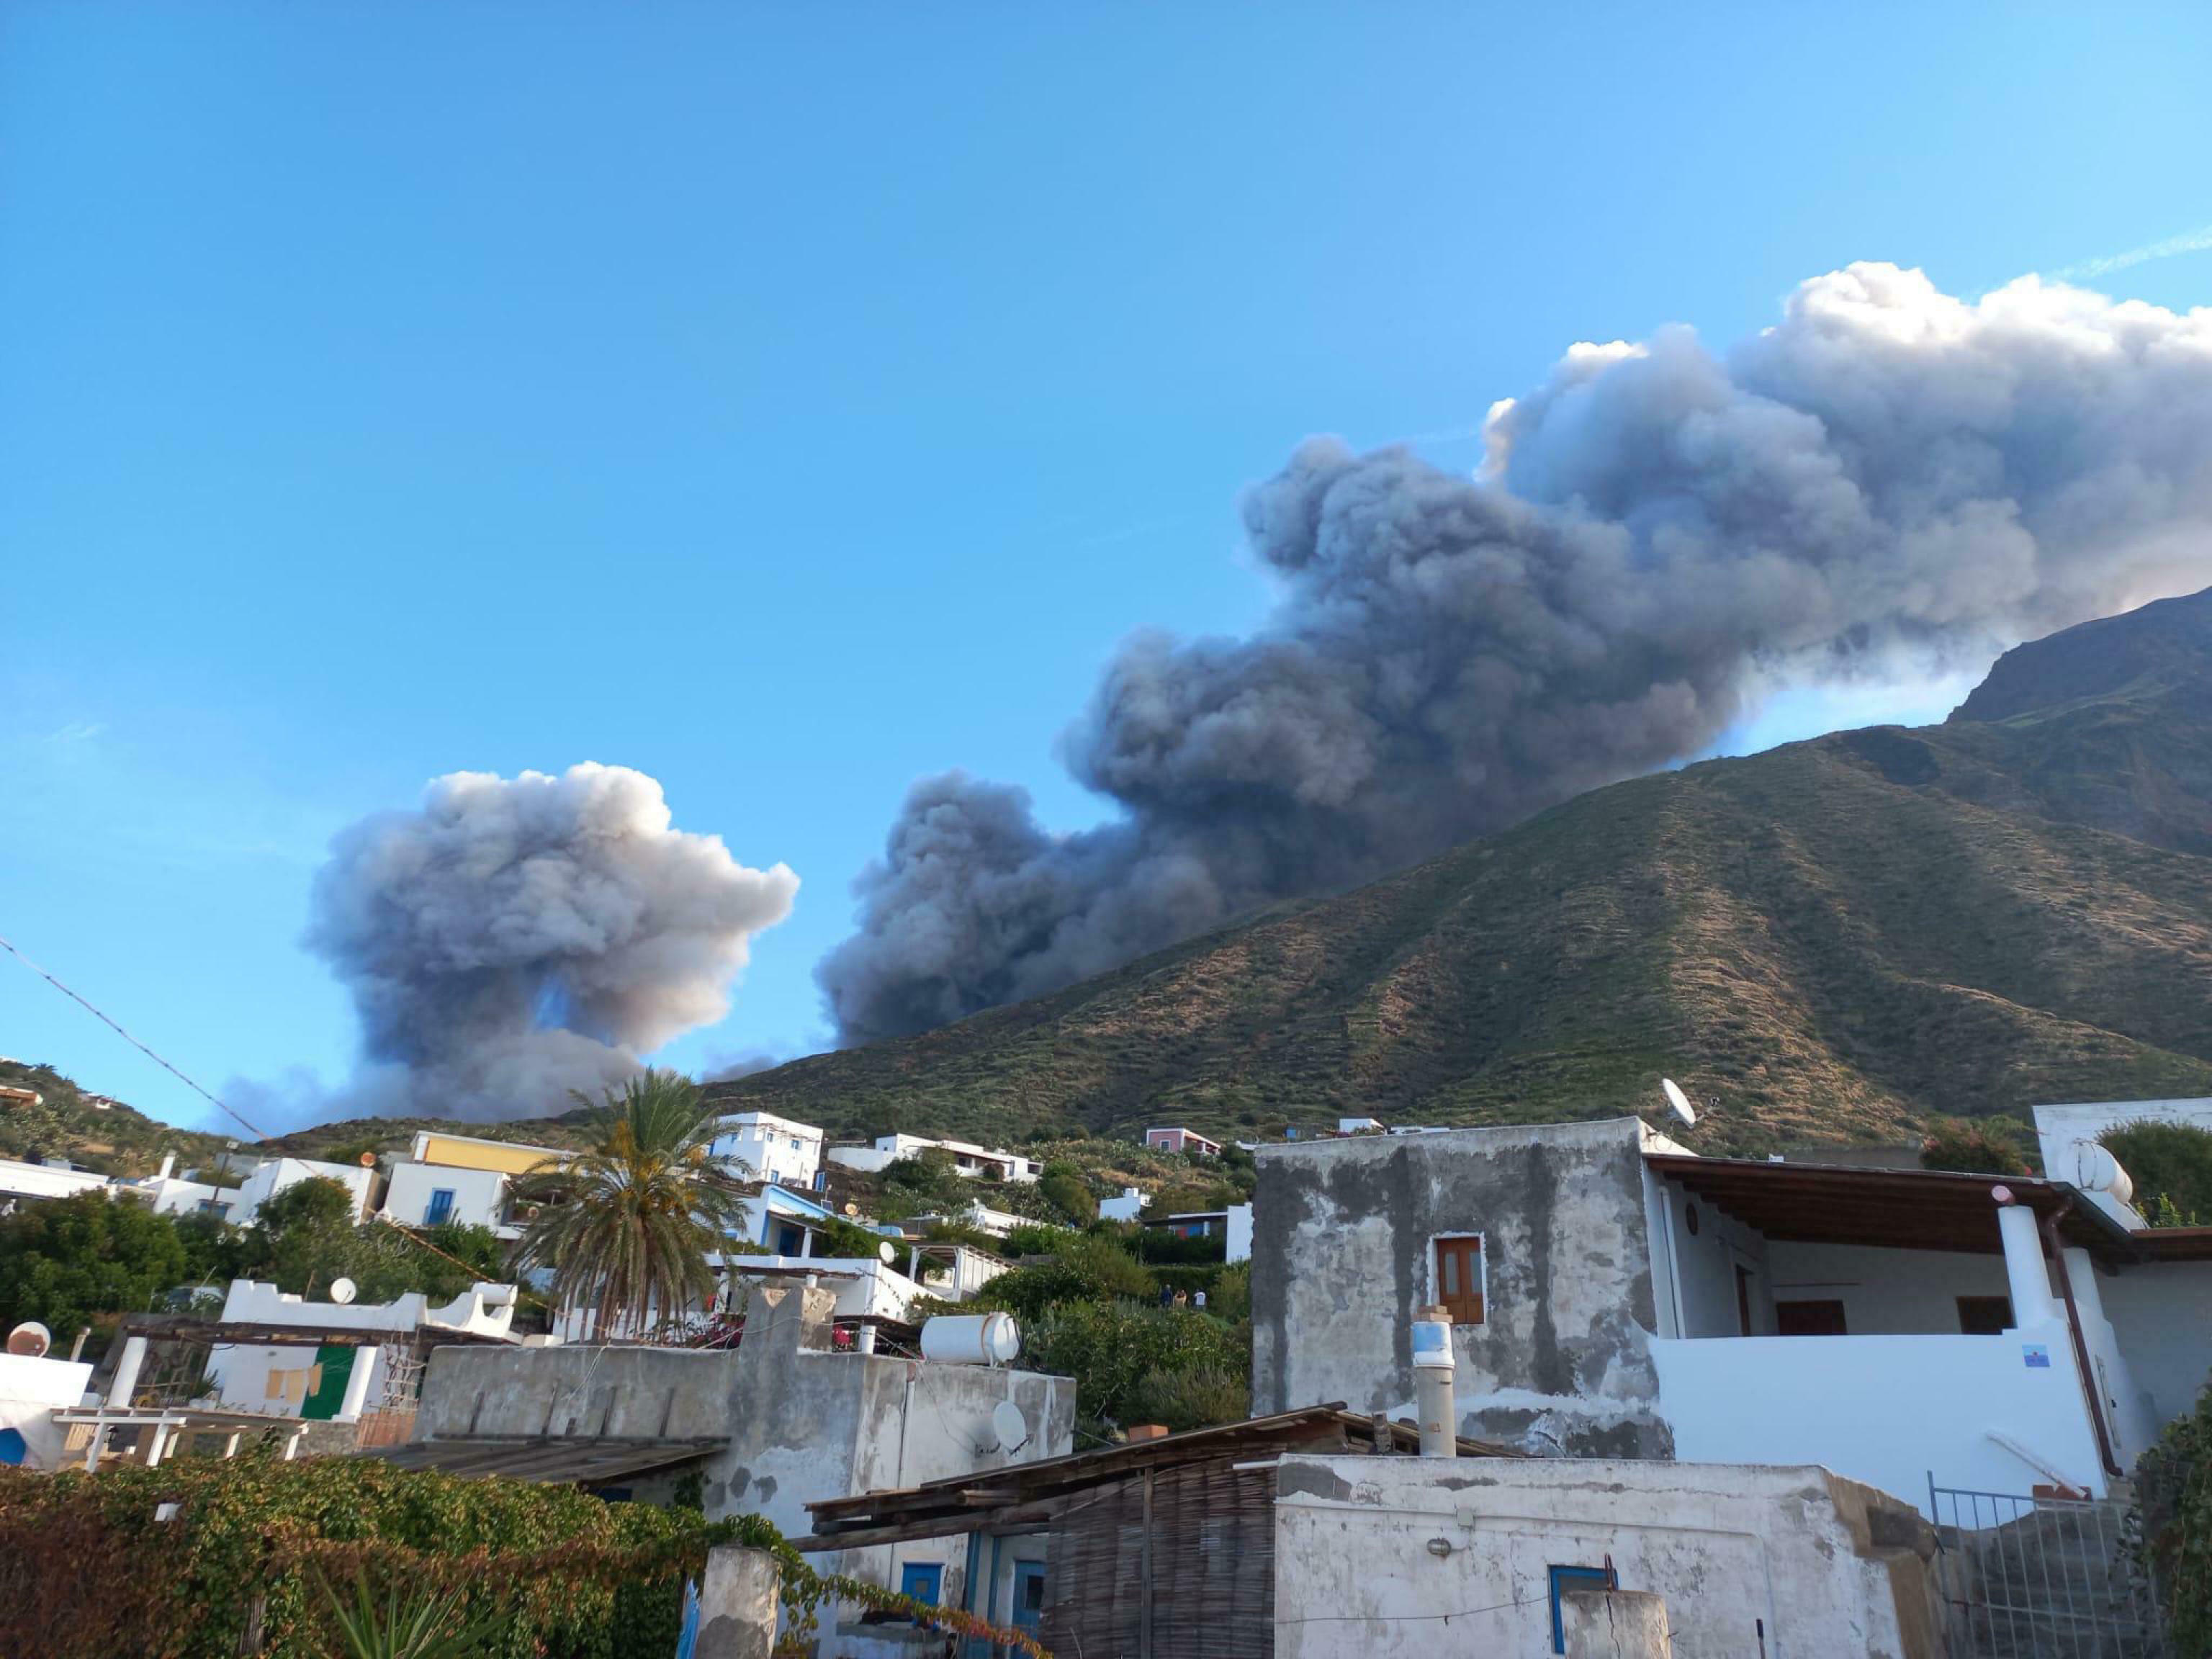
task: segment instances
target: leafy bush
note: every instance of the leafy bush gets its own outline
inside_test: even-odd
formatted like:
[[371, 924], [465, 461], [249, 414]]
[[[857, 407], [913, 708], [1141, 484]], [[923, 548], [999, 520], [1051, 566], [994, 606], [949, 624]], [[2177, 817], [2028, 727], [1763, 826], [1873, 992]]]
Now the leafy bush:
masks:
[[2177, 1653], [2190, 1656], [2212, 1655], [2212, 1388], [2207, 1388], [2194, 1410], [2169, 1424], [2158, 1443], [2139, 1458], [2135, 1471], [2138, 1547], [2158, 1586]]
[[1054, 1255], [1063, 1250], [1081, 1236], [1072, 1230], [1043, 1224], [1027, 1224], [1012, 1228], [1001, 1245], [1000, 1254], [1012, 1257]]
[[2133, 1178], [2136, 1206], [2154, 1225], [2197, 1224], [2212, 1217], [2212, 1133], [2192, 1125], [2137, 1121], [2105, 1132], [2100, 1140]]
[[957, 1196], [961, 1188], [956, 1159], [951, 1152], [941, 1147], [928, 1147], [910, 1157], [894, 1159], [884, 1165], [881, 1174], [885, 1187], [902, 1189], [923, 1199], [948, 1199]]
[[156, 1297], [185, 1279], [188, 1256], [173, 1221], [136, 1202], [112, 1199], [97, 1190], [27, 1206], [0, 1221], [0, 1330], [25, 1320], [38, 1319], [64, 1340], [98, 1316], [148, 1310]]
[[1164, 1309], [1128, 1300], [1066, 1302], [1048, 1307], [1025, 1326], [1024, 1363], [1076, 1378], [1079, 1412], [1102, 1427], [1150, 1419], [1133, 1408], [1140, 1400], [1158, 1405], [1170, 1378], [1210, 1371], [1232, 1376], [1249, 1370], [1249, 1330], [1188, 1309]]
[[1067, 1220], [1079, 1227], [1098, 1218], [1098, 1200], [1087, 1182], [1072, 1165], [1056, 1164], [1048, 1165], [1039, 1177], [1038, 1189], [1042, 1196]]
[[1222, 1231], [1206, 1236], [1184, 1237], [1160, 1228], [1148, 1228], [1139, 1233], [1133, 1242], [1133, 1252], [1138, 1259], [1149, 1264], [1170, 1265], [1190, 1265], [1219, 1263], [1225, 1260], [1226, 1236]]
[[1248, 1260], [1225, 1265], [1209, 1291], [1209, 1311], [1218, 1316], [1233, 1321], [1249, 1319], [1250, 1316], [1250, 1288], [1251, 1262]]
[[1934, 1121], [1922, 1149], [1921, 1167], [1929, 1170], [2008, 1176], [2030, 1176], [2035, 1172], [2033, 1132], [2017, 1119], [1999, 1116], [1972, 1120], [1940, 1118]]
[[1102, 1301], [1121, 1297], [1143, 1298], [1155, 1294], [1152, 1278], [1111, 1239], [1085, 1235], [1071, 1239], [1048, 1263], [1014, 1269], [989, 1281], [975, 1300], [982, 1305], [1003, 1308], [1026, 1323], [1048, 1309], [1065, 1304]]
[[[0, 1468], [0, 1652], [64, 1659], [230, 1659], [258, 1624], [266, 1659], [322, 1659], [343, 1637], [319, 1582], [380, 1582], [441, 1600], [449, 1621], [490, 1627], [483, 1659], [662, 1659], [675, 1650], [684, 1582], [701, 1571], [709, 1547], [734, 1542], [771, 1551], [781, 1566], [787, 1632], [805, 1638], [823, 1601], [834, 1595], [1036, 1656], [1035, 1642], [952, 1609], [925, 1608], [879, 1586], [816, 1573], [762, 1517], [748, 1516], [709, 1522], [694, 1508], [608, 1503], [571, 1487], [401, 1470], [375, 1459], [326, 1458], [293, 1462], [256, 1456], [49, 1474]], [[157, 1504], [178, 1505], [171, 1519], [156, 1519]]]
[[1241, 1420], [1249, 1415], [1250, 1396], [1247, 1373], [1209, 1364], [1184, 1370], [1159, 1370], [1147, 1373], [1133, 1391], [1129, 1401], [1130, 1420], [1160, 1424], [1173, 1432]]

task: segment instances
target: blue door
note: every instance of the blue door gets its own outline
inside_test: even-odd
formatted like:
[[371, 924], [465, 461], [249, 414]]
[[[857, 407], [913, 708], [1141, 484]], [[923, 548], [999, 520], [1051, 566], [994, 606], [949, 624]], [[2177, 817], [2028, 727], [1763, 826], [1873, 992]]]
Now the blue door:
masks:
[[915, 1601], [933, 1606], [939, 1605], [944, 1567], [940, 1563], [907, 1562], [902, 1565], [899, 1593]]
[[1045, 1568], [1042, 1561], [1016, 1559], [1014, 1569], [1011, 1615], [1013, 1627], [1033, 1636], [1039, 1631], [1044, 1602]]

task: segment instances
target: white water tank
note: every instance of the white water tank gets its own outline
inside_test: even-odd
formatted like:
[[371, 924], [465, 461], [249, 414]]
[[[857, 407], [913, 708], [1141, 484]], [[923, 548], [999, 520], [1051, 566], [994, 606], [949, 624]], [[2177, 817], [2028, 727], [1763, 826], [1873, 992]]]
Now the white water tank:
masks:
[[2106, 1193], [2121, 1204], [2130, 1203], [2133, 1194], [2132, 1179], [2110, 1151], [2096, 1142], [2075, 1141], [2076, 1166], [2074, 1184], [2083, 1191]]
[[1002, 1311], [976, 1316], [940, 1316], [926, 1320], [921, 1329], [921, 1347], [924, 1359], [945, 1363], [994, 1365], [1010, 1364], [1019, 1352], [1019, 1330], [1012, 1316]]

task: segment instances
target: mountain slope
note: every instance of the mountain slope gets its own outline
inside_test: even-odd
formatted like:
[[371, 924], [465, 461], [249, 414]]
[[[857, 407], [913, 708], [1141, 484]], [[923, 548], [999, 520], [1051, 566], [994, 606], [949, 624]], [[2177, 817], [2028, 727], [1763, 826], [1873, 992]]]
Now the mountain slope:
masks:
[[1340, 1112], [1447, 1122], [1580, 1117], [1650, 1108], [1658, 1075], [1673, 1074], [1718, 1108], [1702, 1145], [1752, 1149], [1791, 1139], [1892, 1138], [1930, 1113], [2018, 1110], [2035, 1100], [2212, 1092], [2212, 592], [2155, 605], [2017, 648], [1943, 726], [1851, 732], [1606, 788], [1369, 888], [1268, 914], [1048, 997], [908, 1039], [809, 1059], [717, 1088], [717, 1097], [856, 1131], [1131, 1130], [1166, 1120], [1218, 1129], [1319, 1121]]

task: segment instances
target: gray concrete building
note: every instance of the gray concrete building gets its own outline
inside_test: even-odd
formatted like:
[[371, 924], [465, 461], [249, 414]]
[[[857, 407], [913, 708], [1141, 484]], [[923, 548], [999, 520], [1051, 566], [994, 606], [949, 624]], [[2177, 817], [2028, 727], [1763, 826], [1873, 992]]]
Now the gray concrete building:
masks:
[[1665, 1458], [1674, 1452], [1650, 1350], [1657, 1320], [1646, 1212], [1644, 1125], [1624, 1121], [1468, 1130], [1413, 1137], [1359, 1136], [1266, 1147], [1259, 1152], [1253, 1240], [1253, 1410], [1263, 1413], [1338, 1400], [1359, 1411], [1408, 1411], [1414, 1392], [1410, 1330], [1422, 1306], [1452, 1304], [1462, 1434], [1554, 1455]]
[[[729, 1351], [568, 1344], [483, 1353], [456, 1346], [434, 1350], [426, 1369], [416, 1440], [384, 1454], [401, 1465], [568, 1480], [612, 1497], [665, 1502], [681, 1480], [700, 1478], [707, 1515], [760, 1514], [790, 1534], [809, 1529], [808, 1502], [968, 1474], [1066, 1454], [1072, 1443], [1074, 1382], [1039, 1373], [836, 1349], [831, 1340], [832, 1292], [813, 1286], [757, 1290], [742, 1341]], [[825, 1565], [949, 1606], [966, 1600], [967, 1553], [948, 1540], [848, 1550]], [[914, 1626], [865, 1627], [854, 1609], [836, 1615], [853, 1625], [833, 1650], [857, 1654], [909, 1644]]]

